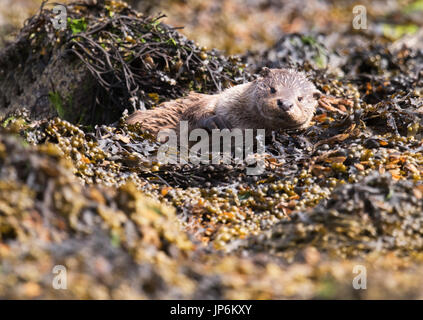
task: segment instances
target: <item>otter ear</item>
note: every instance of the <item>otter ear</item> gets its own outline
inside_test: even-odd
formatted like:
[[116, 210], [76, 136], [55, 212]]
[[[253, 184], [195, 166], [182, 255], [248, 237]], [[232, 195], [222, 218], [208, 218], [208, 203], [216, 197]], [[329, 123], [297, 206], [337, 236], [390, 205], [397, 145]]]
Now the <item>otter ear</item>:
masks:
[[323, 94], [318, 90], [316, 89], [313, 93], [313, 98], [317, 100], [321, 98]]
[[260, 74], [263, 78], [264, 77], [268, 76], [271, 72], [271, 69], [267, 68], [268, 67], [263, 67], [261, 71], [260, 70]]

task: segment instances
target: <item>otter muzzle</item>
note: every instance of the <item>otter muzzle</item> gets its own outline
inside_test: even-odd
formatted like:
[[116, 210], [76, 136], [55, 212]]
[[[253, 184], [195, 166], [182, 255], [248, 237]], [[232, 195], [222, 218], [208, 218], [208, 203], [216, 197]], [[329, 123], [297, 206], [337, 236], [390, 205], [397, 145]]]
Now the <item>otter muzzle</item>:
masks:
[[277, 102], [278, 107], [282, 110], [284, 111], [288, 111], [293, 107], [293, 103], [289, 101], [280, 99], [278, 99]]

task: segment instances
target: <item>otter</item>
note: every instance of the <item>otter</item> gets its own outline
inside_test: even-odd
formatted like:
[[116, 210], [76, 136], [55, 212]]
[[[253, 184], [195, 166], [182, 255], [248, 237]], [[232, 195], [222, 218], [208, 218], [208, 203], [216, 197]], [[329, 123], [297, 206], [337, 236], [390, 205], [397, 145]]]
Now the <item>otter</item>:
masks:
[[183, 98], [163, 103], [154, 109], [143, 111], [136, 111], [126, 119], [128, 124], [134, 124], [139, 123], [143, 130], [147, 130], [152, 134], [156, 136], [161, 129], [173, 129], [177, 132], [180, 121], [187, 120], [189, 131], [198, 128], [203, 128], [210, 131], [214, 129], [266, 129], [272, 131], [283, 129], [302, 129], [308, 127], [316, 109], [321, 93], [316, 88], [312, 82], [308, 80], [304, 73], [291, 69], [274, 69], [264, 68], [258, 78], [251, 82], [234, 86], [214, 95], [191, 93]]

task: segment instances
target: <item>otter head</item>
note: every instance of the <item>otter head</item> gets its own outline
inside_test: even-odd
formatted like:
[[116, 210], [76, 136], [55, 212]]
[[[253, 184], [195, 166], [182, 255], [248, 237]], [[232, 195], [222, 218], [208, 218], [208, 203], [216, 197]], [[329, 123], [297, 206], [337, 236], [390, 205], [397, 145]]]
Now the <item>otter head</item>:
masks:
[[267, 127], [274, 129], [304, 128], [307, 127], [315, 111], [317, 104], [317, 100], [321, 95], [312, 82], [309, 81], [303, 73], [290, 69], [274, 69], [262, 68], [261, 77], [255, 80], [256, 84], [255, 89], [256, 105], [259, 114]]

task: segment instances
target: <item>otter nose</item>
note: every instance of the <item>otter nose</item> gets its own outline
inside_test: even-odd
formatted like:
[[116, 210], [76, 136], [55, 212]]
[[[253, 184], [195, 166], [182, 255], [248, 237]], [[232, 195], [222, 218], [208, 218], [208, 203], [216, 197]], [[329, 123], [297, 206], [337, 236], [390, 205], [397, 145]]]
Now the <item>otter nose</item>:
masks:
[[278, 107], [284, 111], [287, 111], [291, 109], [293, 105], [291, 102], [284, 100], [278, 99], [277, 102]]

